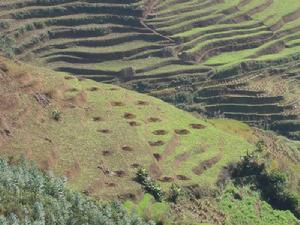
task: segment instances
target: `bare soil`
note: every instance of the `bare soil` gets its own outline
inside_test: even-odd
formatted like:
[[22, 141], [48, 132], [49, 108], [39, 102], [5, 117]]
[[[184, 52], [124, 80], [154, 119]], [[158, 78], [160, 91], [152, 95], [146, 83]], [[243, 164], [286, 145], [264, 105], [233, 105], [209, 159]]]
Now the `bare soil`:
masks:
[[122, 147], [122, 150], [128, 152], [132, 152], [133, 151], [132, 147], [125, 145]]
[[136, 118], [136, 115], [135, 115], [131, 113], [125, 113], [124, 116], [125, 119], [132, 119]]
[[206, 160], [200, 163], [197, 167], [193, 168], [193, 170], [192, 170], [196, 175], [200, 175], [205, 171], [210, 168], [215, 164], [221, 160], [222, 158], [222, 154], [218, 154], [218, 155], [208, 160]]
[[190, 131], [186, 129], [176, 129], [175, 132], [176, 134], [181, 135], [186, 135], [190, 133]]
[[129, 124], [129, 125], [133, 127], [138, 126], [142, 125], [141, 124], [141, 123], [135, 121], [131, 121], [127, 123]]
[[190, 124], [190, 127], [193, 129], [204, 129], [207, 127], [201, 124]]
[[149, 141], [149, 145], [154, 147], [157, 146], [161, 146], [165, 144], [163, 141]]
[[116, 106], [121, 107], [119, 106], [124, 106], [126, 105], [122, 102], [116, 101], [115, 102], [111, 102], [112, 107], [113, 106]]
[[189, 180], [191, 179], [184, 175], [176, 175], [176, 177], [178, 180], [185, 181]]
[[153, 155], [156, 160], [159, 161], [162, 159], [161, 155], [158, 153], [154, 153]]
[[150, 117], [148, 120], [148, 122], [161, 122], [161, 119], [160, 118]]
[[169, 133], [165, 130], [156, 130], [152, 133], [155, 135], [165, 135]]

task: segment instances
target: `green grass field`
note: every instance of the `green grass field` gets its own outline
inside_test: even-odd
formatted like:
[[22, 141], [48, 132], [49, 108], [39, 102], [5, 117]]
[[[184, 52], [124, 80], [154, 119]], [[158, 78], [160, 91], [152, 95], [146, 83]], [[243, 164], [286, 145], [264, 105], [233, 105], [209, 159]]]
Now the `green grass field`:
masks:
[[[100, 84], [90, 80], [65, 79], [66, 74], [56, 74], [48, 70], [39, 70], [30, 66], [25, 66], [25, 71], [9, 63], [9, 69], [15, 74], [26, 74], [31, 71], [28, 82], [29, 83], [39, 80], [44, 88], [35, 91], [41, 94], [49, 93], [51, 104], [45, 108], [41, 107], [32, 96], [25, 92], [20, 93], [21, 98], [31, 106], [30, 112], [24, 114], [24, 124], [9, 142], [2, 147], [2, 152], [9, 155], [14, 154], [18, 155], [25, 154], [32, 159], [37, 160], [42, 167], [51, 169], [58, 174], [69, 177], [71, 187], [77, 190], [86, 190], [96, 196], [106, 196], [119, 194], [134, 193], [138, 186], [133, 180], [136, 169], [132, 167], [142, 166], [148, 169], [156, 179], [167, 179], [186, 185], [197, 183], [205, 183], [212, 186], [216, 181], [219, 170], [230, 161], [238, 160], [240, 156], [251, 150], [253, 146], [240, 136], [218, 129], [208, 120], [195, 117], [189, 113], [182, 111], [155, 98], [129, 91], [116, 86]], [[205, 170], [198, 174], [192, 171], [204, 162], [217, 157], [217, 161], [213, 162], [209, 169]], [[50, 115], [55, 110], [61, 111], [61, 121], [55, 121]], [[16, 112], [27, 111], [25, 106], [19, 105]], [[163, 187], [167, 188], [171, 182], [160, 182]], [[8, 115], [10, 120], [15, 115]], [[180, 177], [186, 177], [182, 181]]]
[[[53, 171], [56, 175], [67, 177], [69, 189], [103, 200], [120, 200], [128, 211], [163, 224], [198, 224], [207, 225], [260, 224], [296, 224], [296, 219], [288, 212], [275, 210], [247, 187], [239, 188], [231, 186], [218, 190], [217, 197], [192, 200], [187, 198], [176, 205], [165, 201], [158, 203], [134, 180], [138, 168], [144, 167], [166, 194], [174, 183], [185, 189], [202, 185], [211, 191], [215, 189], [221, 173], [230, 164], [255, 149], [255, 144], [262, 139], [267, 146], [268, 166], [269, 171], [285, 171], [289, 178], [289, 191], [300, 193], [299, 182], [300, 99], [299, 95], [300, 67], [300, 2], [295, 0], [123, 0], [9, 0], [1, 0], [0, 5], [0, 55], [0, 103], [0, 152], [11, 160], [23, 156], [36, 162], [41, 169]], [[235, 199], [236, 192], [242, 193], [243, 199]]]
[[[198, 93], [204, 91], [215, 92], [215, 88], [222, 89], [221, 93], [228, 92], [238, 99], [245, 90], [253, 91], [242, 96], [281, 97], [276, 95], [270, 95], [264, 90], [257, 92], [248, 84], [254, 76], [259, 80], [269, 75], [269, 68], [280, 77], [289, 76], [288, 81], [298, 84], [298, 72], [292, 77], [288, 75], [291, 70], [296, 72], [299, 61], [299, 4], [296, 0], [283, 1], [278, 0], [220, 1], [187, 1], [181, 2], [169, 0], [161, 1], [132, 1], [107, 3], [105, 0], [96, 2], [86, 1], [41, 2], [35, 0], [22, 3], [16, 0], [3, 2], [0, 12], [2, 40], [0, 44], [7, 54], [22, 60], [43, 66], [47, 66], [55, 70], [89, 78], [102, 82], [120, 84], [128, 88], [149, 93], [177, 105], [174, 95], [167, 91], [171, 88], [183, 89], [184, 95], [189, 96], [181, 104], [186, 110], [201, 111], [208, 116], [219, 115], [253, 124], [267, 123], [270, 127], [273, 121], [277, 121], [298, 120], [298, 113], [290, 108], [297, 107], [298, 97], [290, 101], [292, 93], [288, 90], [283, 94], [285, 101], [273, 103], [284, 108], [280, 114], [262, 112], [259, 108], [268, 108], [263, 97], [257, 100], [253, 107], [259, 109], [250, 114], [236, 107], [225, 108], [222, 94], [216, 97], [219, 106], [208, 102], [206, 98], [199, 98]], [[278, 132], [294, 139], [299, 136], [282, 130]], [[134, 73], [125, 75], [120, 71], [130, 67]], [[225, 103], [235, 105], [235, 101]], [[245, 108], [243, 101], [240, 106]]]

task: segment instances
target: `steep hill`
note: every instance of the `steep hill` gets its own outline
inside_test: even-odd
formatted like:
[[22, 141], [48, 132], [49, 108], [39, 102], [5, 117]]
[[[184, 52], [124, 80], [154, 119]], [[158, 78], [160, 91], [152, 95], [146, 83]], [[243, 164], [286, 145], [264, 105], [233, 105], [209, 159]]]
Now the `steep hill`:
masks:
[[133, 180], [137, 168], [141, 166], [147, 168], [150, 172], [151, 176], [160, 181], [163, 187], [167, 187], [171, 183], [175, 181], [183, 185], [202, 183], [209, 185], [215, 185], [220, 169], [231, 161], [237, 160], [254, 147], [244, 138], [233, 133], [240, 130], [250, 140], [256, 139], [249, 127], [241, 124], [235, 124], [232, 133], [223, 131], [205, 119], [198, 118], [152, 97], [126, 90], [118, 87], [89, 80], [81, 79], [26, 65], [22, 65], [18, 62], [14, 63], [1, 58], [0, 105], [1, 109], [0, 138], [1, 153], [8, 156], [15, 156], [24, 154], [27, 158], [37, 161], [42, 168], [52, 170], [59, 175], [64, 175], [69, 178], [71, 187], [89, 194], [103, 198], [111, 199], [111, 197], [130, 198], [138, 197], [141, 192], [141, 187]]
[[10, 55], [15, 55], [19, 59], [48, 66], [56, 70], [91, 78], [98, 81], [122, 84], [127, 87], [143, 92], [147, 92], [178, 105], [186, 110], [204, 113], [209, 116], [223, 116], [244, 121], [250, 124], [274, 130], [293, 139], [299, 139], [299, 24], [300, 6], [299, 1], [293, 0], [282, 1], [278, 0], [195, 0], [187, 1], [165, 0], [128, 0], [124, 1], [90, 0], [81, 1], [73, 0], [28, 0], [24, 1], [14, 0], [5, 0], [0, 2], [0, 29], [2, 38], [1, 47]]
[[[37, 207], [44, 214], [47, 224], [59, 215], [60, 211], [57, 207], [56, 201], [76, 205], [79, 200], [85, 205], [83, 210], [91, 210], [87, 207], [98, 207], [95, 213], [91, 212], [87, 218], [77, 214], [75, 220], [90, 220], [90, 224], [96, 224], [98, 216], [111, 220], [126, 220], [130, 225], [139, 219], [134, 216], [127, 218], [125, 212], [116, 205], [103, 206], [83, 196], [75, 195], [65, 192], [66, 199], [56, 199], [56, 192], [62, 182], [54, 177], [47, 178], [34, 168], [25, 163], [17, 165], [18, 159], [22, 156], [37, 163], [44, 171], [53, 171], [55, 175], [66, 176], [68, 180], [67, 187], [73, 191], [78, 191], [101, 200], [127, 200], [124, 205], [129, 210], [135, 210], [146, 219], [154, 219], [158, 222], [184, 224], [224, 224], [239, 223], [255, 217], [255, 221], [248, 224], [273, 224], [273, 220], [288, 225], [297, 223], [297, 219], [288, 211], [275, 210], [267, 203], [261, 200], [258, 193], [245, 188], [228, 187], [220, 191], [216, 200], [216, 182], [222, 179], [224, 168], [255, 148], [254, 144], [260, 139], [264, 140], [267, 147], [268, 164], [272, 170], [282, 170], [288, 173], [290, 191], [299, 192], [299, 142], [292, 142], [263, 133], [237, 121], [221, 119], [209, 120], [195, 116], [152, 97], [118, 87], [68, 75], [6, 59], [1, 56], [0, 61], [0, 139], [1, 157], [7, 157], [9, 163], [0, 159], [0, 171], [1, 175], [0, 188], [6, 202], [14, 202], [8, 205], [4, 203], [0, 215], [0, 222], [29, 220], [43, 221], [42, 217], [36, 217]], [[175, 183], [186, 189], [190, 194], [195, 195], [191, 200], [187, 198], [177, 205], [165, 202], [157, 203], [150, 195], [145, 195], [141, 185], [134, 181], [138, 167], [146, 168], [154, 180], [167, 192], [171, 184]], [[118, 218], [112, 217], [110, 212], [120, 213]], [[23, 191], [15, 193], [11, 185]], [[237, 199], [236, 195], [243, 195], [242, 199]], [[70, 213], [77, 209], [72, 205]], [[26, 209], [31, 213], [26, 217]], [[69, 221], [73, 217], [63, 218]], [[24, 176], [25, 180], [16, 179]], [[243, 215], [245, 209], [248, 213]], [[52, 203], [48, 204], [50, 198]]]

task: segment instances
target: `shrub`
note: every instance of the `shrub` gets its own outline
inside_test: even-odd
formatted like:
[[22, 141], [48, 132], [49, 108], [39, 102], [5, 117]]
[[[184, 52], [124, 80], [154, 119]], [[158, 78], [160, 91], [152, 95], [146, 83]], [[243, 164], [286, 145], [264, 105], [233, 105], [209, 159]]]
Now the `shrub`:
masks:
[[52, 118], [57, 121], [61, 120], [62, 114], [62, 112], [58, 110], [54, 110], [53, 112], [52, 110]]
[[182, 189], [177, 185], [173, 183], [171, 187], [170, 187], [168, 199], [170, 200], [168, 201], [174, 202], [176, 204], [179, 198], [182, 194]]
[[297, 214], [299, 207], [299, 201], [297, 197], [292, 193], [288, 191], [288, 180], [286, 174], [277, 171], [273, 171], [269, 172], [266, 167], [265, 163], [260, 159], [259, 154], [264, 151], [264, 147], [263, 143], [259, 142], [256, 146], [257, 148], [254, 152], [243, 157], [242, 157], [241, 161], [232, 166], [230, 170], [232, 177], [237, 185], [251, 185], [260, 191], [262, 198], [265, 200], [275, 208], [285, 210], [289, 210], [297, 216]]
[[152, 222], [147, 223], [132, 213], [129, 215], [118, 203], [101, 203], [78, 192], [70, 192], [65, 187], [65, 180], [56, 177], [50, 174], [48, 175], [42, 172], [36, 167], [23, 159], [10, 165], [6, 160], [0, 159], [0, 194], [1, 198], [0, 205], [1, 212], [0, 219], [0, 224], [6, 225], [17, 224], [35, 225], [39, 224], [50, 225], [57, 224], [61, 225], [74, 224], [104, 225], [113, 224], [144, 225], [155, 223]]
[[149, 174], [147, 170], [143, 168], [139, 168], [136, 174], [136, 178], [137, 182], [139, 182], [141, 184], [145, 184], [146, 180], [150, 178]]
[[142, 168], [139, 168], [136, 174], [136, 181], [142, 185], [144, 187], [145, 191], [152, 195], [158, 201], [162, 201], [164, 196], [164, 192], [163, 192], [161, 187], [152, 179], [146, 169]]

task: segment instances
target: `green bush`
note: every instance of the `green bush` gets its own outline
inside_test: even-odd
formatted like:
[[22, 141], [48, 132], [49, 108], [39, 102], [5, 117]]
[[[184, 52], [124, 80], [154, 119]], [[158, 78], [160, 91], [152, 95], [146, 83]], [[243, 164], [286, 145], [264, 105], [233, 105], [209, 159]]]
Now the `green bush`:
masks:
[[268, 171], [265, 164], [263, 160], [261, 160], [260, 153], [264, 151], [264, 146], [261, 142], [256, 145], [257, 149], [254, 152], [243, 157], [242, 157], [241, 161], [231, 166], [230, 171], [232, 177], [237, 185], [251, 185], [260, 191], [262, 198], [274, 207], [274, 208], [284, 210], [289, 210], [299, 217], [298, 213], [299, 207], [299, 200], [296, 195], [295, 195], [288, 190], [288, 180], [286, 174], [278, 171]]
[[169, 195], [168, 197], [169, 201], [174, 202], [176, 204], [179, 198], [182, 194], [182, 190], [178, 185], [174, 184], [172, 184], [169, 191]]
[[142, 185], [144, 187], [145, 191], [152, 195], [158, 201], [162, 201], [164, 196], [164, 193], [162, 189], [150, 176], [146, 169], [142, 168], [139, 168], [136, 174], [136, 181]]
[[62, 116], [62, 112], [58, 110], [54, 110], [53, 112], [52, 110], [52, 118], [57, 121], [60, 121]]
[[20, 224], [33, 225], [71, 225], [69, 224], [80, 225], [86, 224], [93, 225], [110, 225], [117, 224], [140, 225], [155, 224], [152, 222], [146, 223], [134, 214], [129, 214], [117, 203], [108, 203], [104, 204], [77, 192], [70, 192], [65, 188], [66, 180], [56, 177], [49, 173], [48, 175], [42, 172], [27, 161], [23, 159], [18, 162], [11, 164], [5, 160], [0, 159], [0, 197], [1, 195], [0, 207], [1, 211], [0, 220], [0, 225], [16, 225]]

